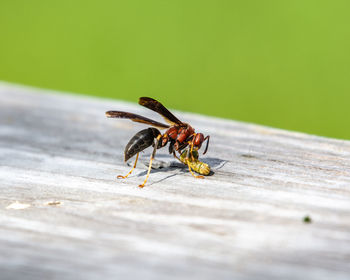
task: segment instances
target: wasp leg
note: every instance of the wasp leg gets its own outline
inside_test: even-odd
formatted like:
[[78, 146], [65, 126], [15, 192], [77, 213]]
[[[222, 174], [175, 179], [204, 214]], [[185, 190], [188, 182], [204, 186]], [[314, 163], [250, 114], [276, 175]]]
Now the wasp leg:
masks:
[[136, 167], [137, 161], [138, 161], [139, 153], [137, 153], [136, 159], [133, 167], [129, 172], [128, 174], [124, 176], [120, 175], [117, 176], [118, 179], [126, 179], [132, 172]]
[[[204, 179], [204, 176], [196, 175], [195, 175], [191, 169], [190, 165], [189, 152], [193, 149], [190, 149], [190, 145], [187, 149], [187, 153], [186, 162], [190, 172], [192, 175], [194, 177], [198, 179]], [[191, 152], [192, 160], [194, 160], [193, 157], [192, 153]]]
[[145, 179], [143, 183], [138, 186], [141, 188], [143, 188], [145, 185], [149, 177], [152, 165], [153, 160], [155, 156], [159, 141], [161, 139], [161, 135], [158, 135], [156, 139], [156, 143], [155, 143], [153, 152], [150, 159], [148, 171]]
[[194, 161], [193, 153], [194, 141], [197, 134], [198, 133], [194, 133], [193, 136], [192, 141], [189, 143], [190, 147], [190, 151], [187, 155], [187, 158], [188, 160], [191, 155], [191, 160]]
[[192, 156], [192, 153], [194, 145], [194, 141], [197, 134], [198, 133], [194, 133], [193, 136], [192, 140], [190, 144], [191, 148], [190, 151]]
[[174, 158], [175, 158], [181, 162], [182, 162], [178, 156], [176, 154], [174, 150], [173, 153]]

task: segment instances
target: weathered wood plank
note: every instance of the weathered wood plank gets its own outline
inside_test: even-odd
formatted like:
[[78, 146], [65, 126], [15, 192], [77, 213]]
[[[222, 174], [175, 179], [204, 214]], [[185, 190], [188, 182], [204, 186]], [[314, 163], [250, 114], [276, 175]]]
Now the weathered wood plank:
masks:
[[[0, 88], [0, 279], [95, 279], [100, 276], [106, 279], [215, 279], [349, 279], [350, 271], [350, 142], [273, 129], [261, 126], [177, 112], [178, 117], [191, 123], [199, 131], [211, 135], [209, 153], [201, 159], [210, 164], [215, 174], [203, 180], [193, 179], [186, 169], [175, 163], [166, 150], [157, 152], [158, 163], [166, 168], [153, 170], [148, 184], [142, 190], [137, 187], [145, 176], [145, 167], [141, 166], [126, 180], [117, 180], [115, 175], [126, 173], [130, 168], [123, 163], [122, 152], [127, 140], [144, 126], [126, 121], [105, 118], [104, 112], [111, 109], [126, 110], [156, 118], [155, 114], [135, 104], [56, 93], [1, 83]], [[16, 201], [30, 206], [20, 210], [6, 208]], [[306, 225], [302, 220], [305, 215], [311, 215], [312, 223]], [[140, 156], [147, 162], [150, 150]], [[47, 205], [58, 200], [60, 205]]]

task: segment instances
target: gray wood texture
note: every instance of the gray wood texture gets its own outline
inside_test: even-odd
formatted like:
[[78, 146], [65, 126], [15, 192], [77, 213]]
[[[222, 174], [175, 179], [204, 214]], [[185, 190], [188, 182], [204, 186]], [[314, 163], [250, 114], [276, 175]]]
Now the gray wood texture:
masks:
[[[108, 110], [127, 110], [161, 121], [158, 115], [136, 104], [53, 92], [3, 83], [0, 84], [0, 279], [318, 279], [350, 279], [350, 142], [330, 139], [238, 122], [174, 111], [179, 118], [192, 124], [196, 130], [211, 135], [209, 152], [200, 158], [210, 165], [215, 174], [202, 180], [193, 178], [185, 167], [175, 162], [165, 149], [158, 150], [156, 165], [145, 188], [137, 188], [146, 175], [146, 166], [151, 150], [146, 150], [141, 156], [141, 164], [127, 180], [118, 180], [115, 175], [128, 173], [130, 167], [123, 162], [123, 150], [129, 139], [145, 126], [127, 120], [107, 119], [103, 113]], [[303, 223], [305, 215], [311, 216], [312, 223]]]

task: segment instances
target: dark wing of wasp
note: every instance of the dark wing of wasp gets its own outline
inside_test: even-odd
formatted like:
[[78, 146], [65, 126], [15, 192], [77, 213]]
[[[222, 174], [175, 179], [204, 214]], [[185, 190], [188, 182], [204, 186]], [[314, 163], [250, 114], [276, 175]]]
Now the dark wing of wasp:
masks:
[[137, 122], [150, 125], [161, 129], [169, 128], [169, 125], [160, 123], [160, 122], [155, 121], [139, 115], [127, 112], [117, 111], [107, 111], [106, 114], [107, 117], [112, 118], [116, 118], [129, 119], [135, 122]]
[[139, 104], [148, 108], [162, 115], [167, 122], [172, 125], [176, 124], [180, 125], [183, 123], [178, 119], [166, 108], [159, 102], [157, 100], [147, 97], [141, 97], [139, 100]]

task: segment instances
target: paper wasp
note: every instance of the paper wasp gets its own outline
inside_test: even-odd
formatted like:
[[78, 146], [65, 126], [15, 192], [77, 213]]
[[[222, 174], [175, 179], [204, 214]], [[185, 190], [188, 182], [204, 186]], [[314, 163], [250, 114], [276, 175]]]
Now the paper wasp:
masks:
[[[130, 140], [126, 146], [124, 153], [125, 162], [136, 154], [136, 159], [133, 167], [127, 175], [123, 176], [119, 175], [118, 178], [127, 178], [136, 167], [137, 162], [140, 152], [152, 145], [154, 148], [150, 160], [147, 175], [143, 183], [138, 187], [144, 187], [149, 177], [153, 159], [155, 158], [156, 150], [165, 146], [169, 143], [169, 153], [174, 155], [174, 157], [187, 165], [191, 174], [196, 178], [203, 178], [203, 176], [198, 176], [193, 173], [191, 169], [193, 169], [200, 174], [207, 175], [206, 173], [200, 173], [201, 169], [199, 168], [198, 153], [193, 158], [193, 153], [201, 148], [203, 142], [207, 140], [206, 146], [203, 154], [207, 153], [210, 135], [205, 137], [202, 133], [196, 133], [194, 129], [188, 124], [182, 122], [176, 117], [157, 100], [147, 97], [141, 97], [139, 100], [139, 104], [160, 114], [168, 124], [164, 124], [139, 115], [127, 112], [117, 111], [107, 111], [106, 116], [110, 118], [116, 118], [129, 119], [135, 122], [147, 124], [153, 126], [140, 131], [134, 136]], [[167, 129], [164, 134], [163, 134], [157, 129]], [[176, 154], [177, 151], [182, 157], [182, 161]], [[182, 155], [186, 152], [186, 156]]]

